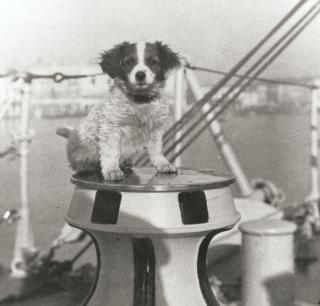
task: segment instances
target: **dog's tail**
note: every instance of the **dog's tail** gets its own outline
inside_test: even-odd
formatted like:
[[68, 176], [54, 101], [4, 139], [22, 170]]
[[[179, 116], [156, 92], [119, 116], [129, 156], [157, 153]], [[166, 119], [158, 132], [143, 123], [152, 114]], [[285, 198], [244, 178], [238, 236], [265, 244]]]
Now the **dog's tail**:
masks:
[[65, 138], [69, 138], [70, 134], [74, 131], [74, 128], [66, 126], [62, 127], [58, 127], [56, 130], [56, 134], [61, 136]]

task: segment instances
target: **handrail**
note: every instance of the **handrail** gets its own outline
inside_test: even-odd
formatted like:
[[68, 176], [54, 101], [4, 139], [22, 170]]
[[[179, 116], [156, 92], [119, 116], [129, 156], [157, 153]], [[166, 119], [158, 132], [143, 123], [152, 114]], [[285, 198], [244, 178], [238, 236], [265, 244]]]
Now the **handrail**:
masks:
[[[309, 89], [319, 89], [320, 87], [314, 84], [311, 84], [294, 81], [288, 81], [277, 79], [262, 78], [258, 77], [260, 78], [254, 78], [254, 81], [258, 81], [259, 82], [273, 84], [277, 85], [281, 85], [297, 87]], [[189, 64], [187, 67], [192, 70], [199, 71], [201, 71], [215, 74], [220, 75], [226, 75], [229, 73], [223, 72], [223, 71], [210, 68], [206, 68], [192, 65]], [[249, 77], [242, 74], [236, 74], [232, 76], [235, 78], [240, 78], [249, 79]]]
[[100, 73], [84, 74], [67, 74], [59, 72], [57, 72], [50, 74], [38, 74], [30, 72], [26, 71], [28, 72], [17, 72], [9, 73], [9, 76], [13, 77], [13, 81], [14, 81], [20, 78], [24, 80], [24, 81], [28, 83], [32, 82], [32, 80], [37, 79], [51, 79], [57, 83], [59, 83], [65, 80], [70, 79], [75, 79], [92, 77], [105, 75], [105, 73], [101, 72]]

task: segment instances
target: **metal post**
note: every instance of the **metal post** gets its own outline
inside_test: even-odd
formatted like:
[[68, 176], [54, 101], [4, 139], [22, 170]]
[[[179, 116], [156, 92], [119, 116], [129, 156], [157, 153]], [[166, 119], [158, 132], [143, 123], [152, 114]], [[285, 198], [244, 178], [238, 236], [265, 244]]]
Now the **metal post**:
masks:
[[25, 81], [22, 86], [23, 86], [21, 105], [21, 116], [19, 141], [20, 145], [19, 151], [20, 155], [20, 179], [21, 199], [20, 218], [17, 226], [15, 243], [14, 254], [10, 267], [11, 267], [11, 276], [14, 278], [23, 278], [27, 276], [27, 272], [26, 270], [28, 262], [36, 254], [29, 216], [28, 186], [28, 178], [27, 174], [28, 168], [28, 145], [30, 140], [29, 129], [29, 110], [31, 90], [31, 86], [30, 82]]
[[[219, 122], [216, 120], [211, 123], [210, 127], [210, 131], [213, 136], [216, 143], [223, 157], [225, 162], [232, 173], [236, 178], [236, 182], [241, 194], [241, 196], [246, 197], [250, 196], [253, 192], [253, 190], [248, 179], [245, 174], [230, 144], [226, 139], [224, 135]], [[195, 75], [192, 70], [186, 68], [185, 74], [188, 84], [192, 92], [197, 100], [201, 99], [205, 94], [202, 89]], [[206, 104], [202, 108], [202, 112], [205, 113], [211, 107]], [[210, 120], [214, 116], [213, 112], [206, 117], [206, 120]]]
[[[183, 110], [183, 106], [185, 105], [186, 97], [186, 90], [184, 78], [185, 68], [185, 63], [182, 63], [182, 67], [176, 72], [175, 79], [175, 99], [174, 118], [176, 123], [182, 116]], [[176, 166], [179, 167], [181, 166], [181, 158], [180, 156], [176, 158], [175, 163]], [[181, 136], [181, 132], [179, 129], [175, 135], [175, 140], [179, 139]], [[177, 152], [181, 149], [181, 145], [180, 143], [175, 147], [175, 152]]]
[[4, 103], [3, 104], [0, 110], [0, 121], [4, 118], [10, 108], [11, 107], [14, 100], [14, 95], [12, 83], [10, 83], [8, 87], [10, 87], [9, 88], [6, 93], [6, 102]]
[[242, 306], [294, 306], [294, 300], [294, 233], [296, 229], [295, 224], [281, 220], [260, 220], [244, 222], [239, 226], [242, 233]]
[[[310, 130], [311, 128], [310, 138], [310, 195], [307, 197], [306, 202], [311, 204], [312, 207], [313, 223], [315, 230], [320, 231], [320, 224], [319, 203], [320, 199], [319, 184], [319, 147], [319, 112], [320, 108], [319, 101], [319, 88], [313, 88], [311, 95], [310, 120]], [[319, 86], [319, 82], [315, 82], [314, 85]]]

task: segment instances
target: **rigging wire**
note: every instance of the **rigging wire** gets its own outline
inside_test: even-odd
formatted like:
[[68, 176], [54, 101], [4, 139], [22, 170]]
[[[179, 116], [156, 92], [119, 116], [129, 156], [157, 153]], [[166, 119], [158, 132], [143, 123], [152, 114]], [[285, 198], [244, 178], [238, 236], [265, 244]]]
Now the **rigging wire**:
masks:
[[[177, 145], [181, 143], [185, 138], [189, 136], [192, 131], [198, 127], [198, 125], [202, 124], [203, 120], [221, 104], [223, 103], [226, 98], [236, 90], [238, 90], [237, 98], [243, 90], [251, 84], [254, 79], [252, 79], [258, 75], [255, 74], [254, 76], [250, 76], [249, 81], [243, 86], [239, 88], [239, 87], [246, 78], [243, 78], [239, 80], [229, 88], [227, 92], [223, 94], [221, 98], [214, 102], [209, 109], [205, 112], [195, 121], [193, 119], [193, 122], [189, 128], [181, 134], [179, 138], [174, 141], [164, 152], [165, 156], [166, 155], [175, 149]], [[269, 48], [244, 74], [248, 79], [250, 73], [257, 69], [267, 58], [269, 56], [289, 37], [305, 20], [309, 16], [315, 11], [320, 4], [320, 0], [318, 0], [310, 9]], [[184, 121], [192, 122], [189, 118], [196, 115], [195, 110], [197, 110], [209, 101], [210, 97], [209, 92], [202, 97], [190, 110], [186, 112], [182, 118], [184, 118]], [[175, 123], [164, 136], [163, 139], [163, 145], [164, 147], [171, 141], [170, 136], [177, 130], [177, 126]], [[136, 160], [136, 164], [146, 165], [148, 161], [145, 153]], [[175, 153], [171, 160], [174, 160], [179, 154], [180, 150]], [[179, 129], [182, 129], [186, 124], [183, 122], [184, 126], [179, 126]], [[214, 119], [218, 118], [215, 114]], [[274, 55], [272, 58], [275, 59]]]
[[[173, 161], [186, 150], [186, 148], [190, 146], [201, 133], [223, 112], [230, 104], [236, 100], [236, 99], [247, 86], [249, 86], [254, 79], [256, 77], [264, 71], [278, 56], [286, 49], [289, 44], [293, 42], [296, 37], [319, 15], [320, 9], [317, 9], [311, 16], [288, 40], [261, 68], [249, 79], [245, 85], [237, 91], [235, 95], [224, 104], [220, 109], [216, 111], [211, 119], [205, 122], [201, 129], [194, 134], [188, 141], [188, 142], [183, 145], [180, 150], [175, 153], [169, 160]], [[172, 146], [164, 152], [167, 154], [175, 148]], [[218, 105], [214, 104], [208, 111], [215, 109]]]
[[[292, 8], [269, 32], [257, 45], [253, 48], [228, 72], [226, 76], [215, 85], [199, 100], [175, 123], [164, 133], [163, 138], [163, 147], [171, 140], [173, 135], [184, 127], [188, 123], [188, 119], [193, 116], [197, 114], [197, 111], [201, 109], [202, 106], [209, 102], [209, 101], [234, 75], [266, 42], [296, 13], [298, 9], [308, 1], [299, 1], [297, 5]], [[135, 164], [145, 165], [148, 161], [146, 154], [141, 154], [136, 160]], [[183, 139], [188, 133], [185, 133], [171, 145], [170, 149], [175, 146], [179, 143], [181, 138]], [[281, 43], [285, 36], [290, 30], [280, 38], [273, 46]], [[260, 63], [266, 56], [266, 52], [256, 63]], [[302, 20], [306, 16], [304, 15], [298, 22]], [[249, 73], [250, 68], [246, 73]], [[231, 89], [234, 90], [234, 85]], [[319, 4], [320, 0], [316, 3]], [[229, 88], [228, 95], [230, 92]], [[207, 117], [205, 115], [203, 118]], [[223, 97], [228, 96], [224, 95]]]
[[212, 98], [221, 88], [223, 86], [232, 78], [234, 74], [236, 74], [243, 65], [249, 61], [252, 57], [272, 36], [309, 0], [304, 1], [300, 1], [281, 19], [260, 42], [243, 57], [230, 71], [227, 75], [223, 78], [210, 90], [195, 104], [185, 113], [183, 117], [180, 118], [164, 135], [164, 139], [169, 138], [183, 125], [188, 118], [198, 110]]
[[[248, 77], [250, 73], [252, 73], [271, 53], [286, 39], [299, 25], [303, 23], [305, 19], [315, 11], [320, 4], [320, 1], [317, 1], [315, 5], [314, 5], [283, 35], [271, 46], [269, 50], [264, 53], [253, 65], [252, 67], [245, 72], [244, 76]], [[209, 110], [204, 113], [196, 122], [193, 122], [192, 126], [178, 139], [171, 145], [173, 146], [181, 140], [183, 140], [190, 130], [192, 130], [201, 120], [206, 118], [206, 117], [218, 104], [222, 103], [224, 99], [228, 97], [233, 91], [239, 87], [244, 80], [244, 78], [239, 80], [229, 88], [227, 92], [212, 105]], [[209, 100], [204, 98], [204, 97], [198, 101], [195, 105], [202, 106]], [[165, 135], [164, 138], [163, 145], [169, 142], [168, 135]], [[186, 114], [184, 117], [188, 120], [191, 116], [191, 114]], [[171, 134], [173, 129], [170, 129]], [[205, 101], [205, 103], [202, 102]]]

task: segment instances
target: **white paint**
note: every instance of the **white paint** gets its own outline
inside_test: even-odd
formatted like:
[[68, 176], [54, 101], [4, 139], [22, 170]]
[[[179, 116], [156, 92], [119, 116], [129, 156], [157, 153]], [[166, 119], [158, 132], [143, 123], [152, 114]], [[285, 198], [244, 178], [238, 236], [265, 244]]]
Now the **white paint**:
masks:
[[91, 218], [95, 200], [95, 191], [79, 188], [75, 189], [69, 210], [66, 219], [71, 225], [81, 228], [93, 235], [95, 239], [100, 261], [99, 270], [99, 277], [88, 305], [93, 306], [106, 304], [111, 306], [126, 305], [134, 305], [134, 282], [135, 278], [134, 261], [132, 246], [132, 237], [139, 238], [147, 238], [151, 240], [153, 245], [156, 265], [154, 273], [156, 298], [154, 306], [161, 306], [166, 305], [171, 306], [182, 305], [203, 306], [208, 305], [203, 296], [199, 283], [197, 262], [200, 244], [208, 233], [215, 229], [233, 226], [239, 220], [239, 216], [235, 208], [229, 186], [217, 189], [205, 190], [207, 201], [209, 219], [207, 223], [186, 225], [182, 223], [181, 214], [178, 202], [178, 192], [121, 192], [122, 197], [116, 224], [101, 224], [92, 222]]
[[144, 63], [144, 59], [146, 44], [143, 42], [138, 42], [136, 46], [137, 50], [138, 66], [145, 66]]
[[242, 233], [242, 299], [243, 305], [250, 306], [260, 306], [281, 305], [294, 306], [294, 250], [293, 239], [296, 228], [295, 224], [281, 220], [258, 220], [256, 221], [249, 221], [241, 224], [240, 229]]

